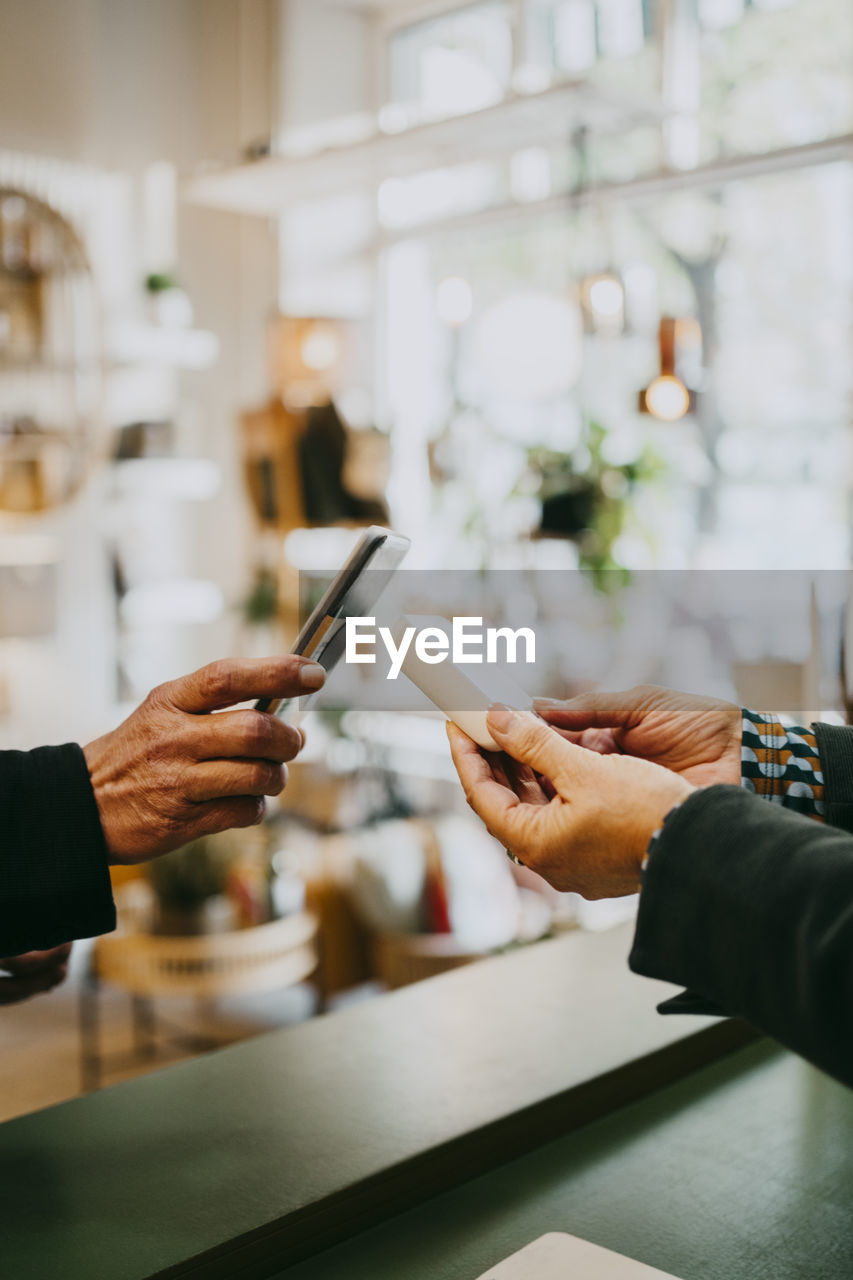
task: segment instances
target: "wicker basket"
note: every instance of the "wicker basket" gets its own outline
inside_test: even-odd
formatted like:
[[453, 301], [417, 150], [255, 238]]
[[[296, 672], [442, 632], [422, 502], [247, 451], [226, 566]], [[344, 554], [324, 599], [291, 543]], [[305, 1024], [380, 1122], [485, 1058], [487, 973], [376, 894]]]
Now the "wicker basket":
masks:
[[461, 949], [457, 938], [452, 934], [403, 934], [399, 935], [378, 935], [373, 939], [372, 950], [373, 970], [377, 977], [392, 989], [403, 987], [483, 958], [484, 952], [472, 952]]
[[115, 984], [137, 996], [180, 995], [205, 997], [277, 990], [304, 980], [317, 969], [317, 924], [314, 916], [302, 913], [263, 925], [231, 932], [190, 937], [165, 937], [142, 934], [109, 935], [98, 938], [93, 951], [93, 970], [98, 980]]

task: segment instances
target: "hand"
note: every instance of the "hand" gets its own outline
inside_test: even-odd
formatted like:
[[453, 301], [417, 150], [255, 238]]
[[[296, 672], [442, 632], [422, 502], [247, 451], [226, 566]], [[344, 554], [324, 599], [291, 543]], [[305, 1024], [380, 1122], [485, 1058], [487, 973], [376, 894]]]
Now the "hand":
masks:
[[71, 943], [67, 943], [46, 951], [35, 951], [0, 960], [0, 1005], [13, 1004], [50, 990], [61, 983], [67, 975], [67, 965], [71, 950]]
[[[693, 793], [693, 785], [658, 765], [617, 754], [598, 754], [571, 743], [537, 717], [498, 705], [490, 709], [487, 719], [489, 732], [511, 759], [509, 765], [493, 753], [482, 754], [474, 742], [453, 724], [447, 724], [452, 753], [468, 802], [490, 831], [508, 850], [560, 891], [576, 891], [588, 899], [629, 894], [639, 890], [642, 864], [650, 839], [670, 809]], [[550, 779], [554, 794], [549, 800], [533, 772]]]
[[681, 693], [651, 685], [641, 685], [621, 693], [593, 693], [565, 701], [538, 699], [533, 703], [537, 713], [569, 740], [604, 754], [619, 752], [659, 764], [699, 787], [722, 783], [741, 784], [742, 709], [722, 700]]
[[197, 838], [233, 827], [247, 827], [263, 820], [266, 796], [277, 796], [285, 786], [287, 774], [285, 762], [295, 757], [303, 744], [302, 732], [270, 714], [250, 709], [208, 713], [259, 697], [287, 698], [318, 689], [326, 678], [322, 667], [303, 658], [290, 656], [255, 660], [222, 660], [153, 690], [137, 710], [115, 730], [83, 748], [111, 860], [121, 863], [136, 863], [166, 852]]

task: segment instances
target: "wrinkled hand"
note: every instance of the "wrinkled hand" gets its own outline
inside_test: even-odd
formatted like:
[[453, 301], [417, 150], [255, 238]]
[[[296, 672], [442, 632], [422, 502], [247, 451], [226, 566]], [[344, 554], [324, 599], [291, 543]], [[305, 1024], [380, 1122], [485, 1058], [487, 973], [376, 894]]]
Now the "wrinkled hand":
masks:
[[[617, 754], [598, 754], [568, 741], [536, 716], [499, 706], [491, 708], [487, 720], [489, 731], [510, 759], [481, 751], [471, 739], [450, 722], [447, 727], [454, 761], [469, 803], [491, 832], [508, 850], [560, 891], [576, 891], [589, 899], [634, 893], [639, 889], [642, 864], [650, 839], [671, 808], [691, 794], [693, 786], [681, 776], [650, 762]], [[550, 799], [537, 780], [536, 773], [550, 780], [554, 793]]]
[[46, 951], [35, 951], [0, 960], [0, 1005], [13, 1004], [50, 990], [61, 983], [67, 975], [67, 966], [72, 944], [70, 942]]
[[263, 820], [266, 796], [277, 796], [286, 785], [286, 762], [295, 757], [304, 742], [301, 732], [273, 715], [247, 708], [208, 714], [252, 698], [290, 698], [320, 688], [326, 675], [321, 667], [301, 657], [287, 657], [252, 660], [222, 660], [153, 690], [137, 710], [115, 730], [83, 748], [111, 860], [121, 863], [136, 863], [166, 852], [199, 837], [234, 827], [247, 827]]
[[619, 752], [659, 764], [699, 787], [722, 783], [741, 784], [742, 711], [738, 706], [721, 700], [682, 693], [651, 685], [641, 685], [624, 692], [587, 694], [567, 701], [537, 699], [533, 705], [538, 714], [570, 741], [604, 754]]

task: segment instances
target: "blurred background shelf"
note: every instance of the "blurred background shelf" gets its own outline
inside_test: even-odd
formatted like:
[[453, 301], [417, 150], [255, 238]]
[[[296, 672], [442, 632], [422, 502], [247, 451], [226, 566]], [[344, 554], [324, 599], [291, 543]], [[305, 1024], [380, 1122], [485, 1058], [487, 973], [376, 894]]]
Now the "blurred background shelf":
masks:
[[368, 134], [347, 143], [325, 147], [313, 153], [272, 155], [230, 168], [194, 175], [184, 182], [184, 197], [195, 204], [258, 216], [277, 216], [293, 203], [332, 196], [374, 181], [408, 177], [419, 172], [491, 158], [503, 157], [532, 146], [564, 145], [571, 133], [581, 127], [611, 132], [630, 124], [660, 123], [662, 108], [657, 100], [633, 100], [628, 92], [600, 89], [580, 80], [529, 93], [509, 93], [500, 103], [441, 119], [407, 125], [405, 108], [381, 113], [377, 122], [361, 121]]
[[[299, 202], [332, 196], [351, 189], [417, 173], [562, 142], [572, 133], [574, 113], [568, 110], [558, 130], [543, 129], [535, 111], [530, 110], [530, 134], [523, 140], [513, 139], [512, 130], [488, 142], [488, 134], [478, 136], [481, 126], [492, 123], [492, 114], [505, 110], [503, 105], [469, 117], [455, 117], [436, 125], [426, 125], [375, 141], [325, 149], [310, 157], [278, 155], [188, 177], [183, 184], [184, 197], [191, 203], [254, 216], [277, 217]], [[539, 211], [616, 201], [639, 201], [659, 195], [718, 186], [723, 183], [851, 160], [853, 153], [853, 133], [779, 149], [769, 154], [732, 155], [690, 168], [664, 168], [537, 201]], [[495, 219], [525, 208], [528, 201], [512, 201], [485, 212], [448, 217], [435, 225], [448, 225], [479, 218]], [[445, 146], [419, 149], [420, 132], [446, 132]], [[518, 99], [531, 108], [552, 105], [539, 100], [567, 90]], [[636, 120], [636, 114], [626, 106], [623, 117]], [[389, 155], [382, 154], [387, 143]]]

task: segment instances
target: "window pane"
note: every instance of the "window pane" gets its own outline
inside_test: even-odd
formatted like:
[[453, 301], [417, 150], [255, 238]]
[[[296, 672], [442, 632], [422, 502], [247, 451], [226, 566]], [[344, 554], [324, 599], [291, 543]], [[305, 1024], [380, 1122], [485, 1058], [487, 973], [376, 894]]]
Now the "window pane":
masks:
[[[629, 566], [834, 567], [846, 564], [848, 537], [846, 479], [849, 400], [853, 386], [848, 352], [853, 331], [853, 175], [848, 165], [836, 164], [730, 184], [719, 191], [681, 193], [635, 208], [590, 209], [440, 235], [419, 243], [422, 273], [420, 301], [410, 286], [398, 292], [407, 309], [417, 311], [422, 376], [401, 381], [396, 415], [419, 417], [422, 439], [431, 439], [430, 515], [459, 546], [499, 546], [511, 526], [513, 538], [531, 531], [540, 517], [525, 481], [531, 449], [569, 455], [583, 474], [586, 422], [605, 428], [604, 459], [620, 466], [651, 453], [664, 461], [661, 479], [635, 488], [614, 557]], [[677, 371], [699, 394], [697, 411], [674, 425], [637, 414], [637, 395], [659, 371], [658, 326], [661, 314], [681, 317]], [[581, 332], [577, 319], [578, 282], [604, 264], [619, 274], [625, 289], [626, 330], [616, 338]], [[451, 286], [464, 294], [465, 308], [451, 313], [439, 303]], [[475, 465], [488, 452], [490, 468]]]
[[[527, 11], [528, 33], [528, 55], [537, 67], [572, 77], [587, 75], [612, 76], [633, 96], [639, 90], [654, 90], [656, 81], [646, 73], [646, 64], [656, 65], [656, 55], [651, 39], [654, 32], [655, 6], [651, 0], [579, 0], [530, 0]], [[607, 71], [608, 64], [613, 64], [613, 71]]]
[[701, 108], [702, 159], [711, 159], [720, 154], [757, 153], [784, 146], [796, 145], [846, 133], [853, 125], [853, 4], [848, 0], [791, 0], [783, 5], [769, 0], [738, 10], [731, 0], [704, 0], [699, 12], [704, 28], [701, 38]]

